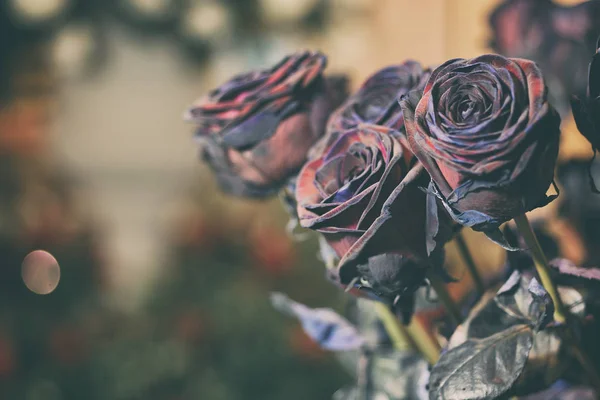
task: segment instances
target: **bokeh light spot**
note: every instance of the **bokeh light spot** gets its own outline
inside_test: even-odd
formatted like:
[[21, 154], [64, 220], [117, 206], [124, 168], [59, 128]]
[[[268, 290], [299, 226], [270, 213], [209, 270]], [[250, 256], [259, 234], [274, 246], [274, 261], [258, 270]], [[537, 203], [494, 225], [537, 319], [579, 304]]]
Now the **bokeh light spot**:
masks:
[[69, 4], [68, 0], [12, 0], [12, 4], [13, 11], [20, 20], [29, 23], [42, 23], [57, 17], [66, 9]]
[[25, 258], [22, 264], [22, 278], [27, 288], [36, 294], [45, 295], [54, 291], [58, 285], [60, 278], [60, 267], [56, 259], [48, 252], [41, 250], [35, 250], [28, 254]]

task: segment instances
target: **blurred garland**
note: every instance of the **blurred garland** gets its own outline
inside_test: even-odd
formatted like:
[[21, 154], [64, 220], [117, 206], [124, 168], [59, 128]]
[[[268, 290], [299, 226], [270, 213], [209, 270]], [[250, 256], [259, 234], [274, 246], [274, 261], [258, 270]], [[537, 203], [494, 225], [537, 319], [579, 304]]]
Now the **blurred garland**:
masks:
[[289, 0], [283, 1], [263, 0], [38, 0], [7, 0], [0, 5], [0, 63], [4, 69], [22, 48], [40, 44], [48, 47], [50, 58], [61, 76], [80, 78], [93, 73], [107, 60], [108, 28], [116, 22], [127, 27], [129, 32], [146, 40], [150, 37], [163, 36], [174, 42], [191, 61], [206, 62], [210, 57], [212, 51], [234, 42], [238, 38], [259, 36], [266, 31], [291, 29], [295, 31], [320, 28], [326, 22], [329, 9], [333, 6], [330, 0]]

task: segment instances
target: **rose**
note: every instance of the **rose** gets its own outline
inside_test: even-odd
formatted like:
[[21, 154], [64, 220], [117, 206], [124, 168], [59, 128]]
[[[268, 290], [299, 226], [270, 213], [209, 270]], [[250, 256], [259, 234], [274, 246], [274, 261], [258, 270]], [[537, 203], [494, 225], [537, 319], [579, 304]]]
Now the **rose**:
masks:
[[[581, 133], [591, 144], [594, 152], [594, 155], [590, 164], [590, 168], [597, 152], [600, 148], [600, 37], [598, 40], [596, 53], [593, 55], [591, 63], [589, 65], [587, 92], [584, 98], [573, 96], [571, 100], [571, 104], [574, 118], [578, 129]], [[593, 192], [600, 193], [597, 189], [590, 173], [589, 178]]]
[[540, 0], [536, 1], [526, 0], [507, 0], [502, 2], [494, 9], [490, 15], [489, 20], [492, 32], [492, 39], [490, 45], [496, 51], [502, 54], [510, 56], [523, 56], [528, 55], [540, 48], [544, 39], [547, 35], [549, 28], [549, 11], [553, 6], [551, 0]]
[[366, 80], [357, 92], [350, 97], [331, 117], [328, 124], [328, 132], [341, 132], [353, 128], [362, 123], [370, 123], [388, 127], [399, 133], [404, 133], [403, 115], [397, 100], [399, 96], [414, 90], [423, 90], [431, 71], [424, 68], [416, 61], [408, 60], [401, 64], [391, 66], [381, 69]]
[[346, 77], [326, 78], [322, 75], [326, 65], [326, 57], [320, 53], [304, 51], [290, 55], [270, 69], [252, 72], [237, 76], [211, 92], [188, 111], [187, 119], [197, 124], [196, 136], [202, 147], [202, 156], [215, 173], [222, 189], [228, 193], [241, 196], [264, 197], [277, 192], [301, 167], [305, 161], [308, 150], [324, 132], [326, 121], [331, 111], [341, 103], [345, 97], [347, 82]]
[[[298, 176], [296, 191], [297, 208], [300, 225], [319, 231], [340, 260], [330, 273], [330, 278], [344, 287], [360, 280], [359, 287], [366, 287], [380, 298], [399, 300], [398, 295], [412, 292], [423, 282], [428, 261], [426, 245], [426, 205], [425, 194], [419, 187], [427, 184], [428, 177], [414, 156], [391, 134], [389, 128], [364, 124], [342, 133], [304, 166]], [[327, 136], [323, 141], [330, 141]]]
[[431, 73], [431, 69], [425, 69], [416, 61], [408, 60], [403, 63], [386, 67], [371, 75], [361, 86], [358, 91], [351, 96], [331, 115], [327, 126], [328, 140], [319, 141], [309, 154], [310, 159], [315, 154], [323, 151], [322, 147], [326, 147], [336, 140], [340, 133], [355, 128], [360, 124], [373, 124], [387, 127], [394, 136], [405, 136], [402, 110], [397, 100], [402, 95], [414, 90], [422, 91]]
[[508, 57], [521, 57], [533, 60], [538, 63], [545, 75], [555, 104], [561, 110], [567, 111], [568, 97], [571, 93], [583, 94], [585, 90], [585, 71], [588, 61], [588, 54], [593, 48], [596, 38], [600, 32], [597, 22], [600, 6], [597, 2], [590, 1], [571, 6], [562, 6], [550, 0], [509, 0], [504, 2], [493, 11], [490, 17], [490, 22], [493, 34], [491, 45], [493, 50]]
[[553, 178], [553, 172], [558, 150], [560, 117], [546, 100], [546, 89], [542, 75], [535, 63], [521, 59], [509, 59], [496, 55], [484, 55], [470, 60], [456, 59], [448, 61], [433, 71], [422, 95], [415, 91], [401, 100], [409, 145], [432, 178], [429, 191], [436, 194], [457, 222], [485, 232], [500, 241], [498, 226], [502, 223], [550, 201], [545, 194]]

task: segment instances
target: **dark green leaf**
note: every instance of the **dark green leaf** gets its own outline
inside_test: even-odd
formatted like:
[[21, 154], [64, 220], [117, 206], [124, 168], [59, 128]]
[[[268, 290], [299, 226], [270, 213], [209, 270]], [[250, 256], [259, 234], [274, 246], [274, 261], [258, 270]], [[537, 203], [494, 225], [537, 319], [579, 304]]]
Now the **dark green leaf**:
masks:
[[545, 389], [553, 384], [556, 380], [560, 378], [570, 363], [565, 359], [566, 357], [561, 336], [565, 326], [553, 326], [544, 330], [536, 332], [534, 338], [533, 345], [528, 357], [526, 365], [522, 374], [512, 389], [511, 394], [522, 395]]
[[431, 372], [429, 395], [430, 400], [493, 399], [508, 391], [519, 377], [524, 368], [533, 343], [533, 331], [531, 326], [524, 324], [513, 326], [505, 330], [483, 339], [469, 339], [464, 343], [444, 353]]
[[554, 310], [552, 300], [541, 284], [534, 278], [529, 278], [523, 275], [518, 271], [514, 271], [510, 278], [499, 290], [495, 299], [496, 304], [507, 314], [510, 315], [516, 319], [520, 319], [538, 329], [549, 322], [553, 315]]
[[537, 329], [540, 325], [545, 323], [552, 315], [552, 309], [551, 300], [539, 283], [534, 279], [530, 279], [515, 271], [507, 281], [498, 291], [495, 295], [491, 291], [485, 294], [478, 304], [472, 309], [466, 321], [453, 334], [449, 348], [455, 347], [469, 338], [474, 339], [482, 339], [495, 334], [515, 325], [527, 324]]
[[282, 293], [273, 292], [271, 295], [271, 301], [274, 307], [297, 318], [301, 323], [306, 334], [324, 349], [332, 351], [342, 351], [355, 350], [363, 347], [366, 343], [365, 339], [360, 333], [357, 328], [341, 316], [331, 309], [321, 308], [313, 309], [292, 300]]
[[[561, 336], [562, 326], [546, 326], [546, 322], [552, 317], [553, 307], [549, 304], [551, 300], [541, 285], [533, 277], [515, 272], [494, 296], [494, 291], [487, 292], [473, 309], [464, 323], [455, 330], [447, 347], [452, 351], [460, 346], [473, 341], [485, 341], [497, 335], [507, 332], [516, 327], [525, 325], [530, 328], [533, 342], [520, 377], [511, 384], [510, 395], [535, 392], [551, 385], [564, 371], [565, 366], [569, 365], [566, 359], [567, 353], [563, 351]], [[581, 301], [581, 295], [571, 289], [560, 288], [561, 295], [566, 305], [575, 310], [574, 305]], [[485, 368], [486, 359], [480, 358], [480, 368]], [[484, 385], [487, 381], [482, 379], [479, 380]], [[488, 382], [493, 387], [495, 382]]]

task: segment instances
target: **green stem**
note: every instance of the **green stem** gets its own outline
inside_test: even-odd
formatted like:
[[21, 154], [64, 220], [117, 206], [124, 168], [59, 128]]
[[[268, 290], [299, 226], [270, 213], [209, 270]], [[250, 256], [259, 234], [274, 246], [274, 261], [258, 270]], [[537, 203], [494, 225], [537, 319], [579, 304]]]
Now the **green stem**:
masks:
[[440, 358], [441, 348], [440, 344], [435, 338], [430, 331], [427, 330], [419, 320], [417, 316], [414, 316], [410, 324], [406, 328], [406, 332], [413, 340], [416, 346], [431, 366], [435, 365]]
[[472, 278], [475, 287], [479, 295], [482, 295], [485, 291], [485, 287], [482, 279], [477, 269], [476, 265], [462, 233], [460, 232], [455, 236], [455, 241], [462, 258]]
[[514, 218], [518, 229], [522, 235], [532, 255], [534, 263], [542, 284], [550, 296], [554, 304], [555, 311], [554, 318], [558, 323], [566, 323], [567, 319], [567, 310], [559, 295], [558, 289], [551, 277], [549, 264], [533, 230], [526, 215], [524, 214]]
[[392, 312], [389, 307], [382, 303], [376, 301], [375, 306], [375, 310], [379, 318], [383, 324], [395, 348], [402, 351], [409, 346], [414, 346], [423, 356], [427, 360], [429, 364], [434, 365], [439, 358], [441, 348], [439, 344], [423, 326], [417, 318], [413, 318], [412, 322], [408, 326], [404, 326]]
[[590, 379], [590, 383], [598, 390], [600, 390], [600, 376], [596, 370], [595, 366], [591, 361], [586, 353], [582, 349], [575, 336], [570, 321], [573, 317], [565, 306], [559, 294], [558, 289], [551, 277], [549, 264], [526, 215], [524, 214], [514, 219], [518, 229], [522, 235], [533, 257], [534, 263], [541, 281], [544, 287], [551, 297], [555, 308], [554, 318], [557, 322], [566, 324], [566, 340], [570, 345], [571, 349]]
[[461, 324], [463, 319], [462, 313], [450, 295], [448, 291], [445, 283], [434, 273], [427, 273], [427, 277], [436, 293], [438, 298], [444, 305], [450, 317], [455, 325], [457, 326]]

